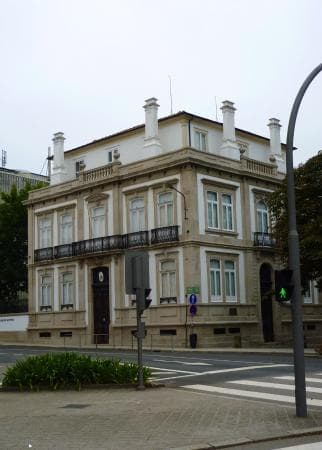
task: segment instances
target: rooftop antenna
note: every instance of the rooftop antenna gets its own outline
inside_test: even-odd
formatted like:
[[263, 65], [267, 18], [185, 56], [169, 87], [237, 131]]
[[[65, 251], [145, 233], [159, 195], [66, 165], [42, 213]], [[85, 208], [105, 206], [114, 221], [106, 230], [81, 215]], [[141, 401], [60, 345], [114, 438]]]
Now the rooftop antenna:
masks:
[[217, 100], [215, 95], [215, 100], [216, 114], [216, 120], [218, 123], [218, 113]]
[[171, 77], [172, 76], [168, 75], [169, 79], [169, 85], [170, 99], [170, 103], [171, 107], [170, 112], [171, 110], [171, 115], [173, 114], [173, 110], [172, 97], [172, 92]]
[[6, 166], [7, 160], [7, 152], [4, 150], [2, 150], [1, 161], [1, 166], [4, 168]]
[[48, 155], [46, 159], [47, 159], [47, 175], [50, 180], [51, 177], [51, 162], [53, 159], [53, 155], [51, 155], [51, 148], [49, 145], [48, 150]]

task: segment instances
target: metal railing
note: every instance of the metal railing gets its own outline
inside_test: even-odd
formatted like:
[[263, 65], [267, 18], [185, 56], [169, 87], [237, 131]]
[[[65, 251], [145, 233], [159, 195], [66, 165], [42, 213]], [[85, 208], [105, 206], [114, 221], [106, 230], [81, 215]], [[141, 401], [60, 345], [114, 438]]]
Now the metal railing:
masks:
[[269, 247], [271, 248], [275, 246], [276, 242], [271, 233], [255, 232], [254, 233], [254, 246], [261, 247]]
[[94, 253], [101, 253], [112, 250], [122, 250], [130, 248], [147, 246], [159, 243], [179, 241], [178, 229], [178, 225], [174, 225], [172, 226], [164, 227], [153, 229], [150, 231], [140, 231], [132, 233], [95, 238], [46, 248], [38, 249], [34, 250], [34, 258], [36, 262], [46, 261], [50, 260], [76, 256], [86, 255]]
[[179, 240], [178, 233], [178, 227], [179, 226], [175, 225], [174, 226], [162, 227], [151, 230], [151, 244], [153, 244], [172, 241], [177, 241]]

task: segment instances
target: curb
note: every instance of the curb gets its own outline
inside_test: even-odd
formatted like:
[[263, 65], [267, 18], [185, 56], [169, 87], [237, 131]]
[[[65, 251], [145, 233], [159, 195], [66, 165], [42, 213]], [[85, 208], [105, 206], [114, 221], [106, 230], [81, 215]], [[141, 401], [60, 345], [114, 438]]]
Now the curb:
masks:
[[223, 441], [215, 443], [210, 443], [180, 447], [172, 447], [167, 450], [209, 450], [214, 449], [214, 450], [246, 445], [281, 440], [288, 439], [294, 437], [310, 436], [322, 434], [322, 427], [318, 427], [316, 428], [310, 428], [297, 431], [290, 431], [282, 435], [278, 435], [260, 439], [243, 438], [232, 441]]

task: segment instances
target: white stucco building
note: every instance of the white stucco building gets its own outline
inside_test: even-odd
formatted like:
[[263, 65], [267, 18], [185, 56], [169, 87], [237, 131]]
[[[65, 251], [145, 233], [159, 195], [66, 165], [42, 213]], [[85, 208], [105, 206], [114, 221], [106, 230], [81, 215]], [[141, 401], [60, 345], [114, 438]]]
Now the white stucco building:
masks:
[[[69, 150], [64, 149], [64, 135], [60, 132], [54, 135], [54, 156], [51, 185], [47, 188], [31, 193], [28, 203], [29, 211], [29, 340], [60, 343], [66, 338], [75, 343], [109, 342], [118, 345], [130, 345], [136, 324], [135, 298], [125, 294], [124, 254], [131, 249], [145, 249], [149, 254], [150, 280], [152, 305], [144, 314], [147, 331], [147, 341], [157, 345], [187, 345], [189, 335], [192, 331], [198, 335], [198, 346], [207, 347], [222, 345], [257, 345], [266, 341], [286, 342], [291, 339], [291, 321], [289, 308], [276, 304], [272, 298], [274, 283], [274, 270], [280, 267], [274, 251], [274, 242], [270, 233], [270, 219], [265, 196], [275, 189], [285, 175], [285, 146], [280, 143], [280, 123], [275, 117], [268, 121], [270, 139], [235, 127], [235, 107], [231, 101], [222, 102], [223, 124], [184, 111], [159, 119], [157, 99], [151, 98], [144, 103], [145, 123]], [[313, 289], [305, 301], [305, 331], [310, 338], [320, 332], [321, 308], [317, 292]], [[189, 311], [189, 294], [193, 291], [197, 296], [197, 314], [192, 316]]]

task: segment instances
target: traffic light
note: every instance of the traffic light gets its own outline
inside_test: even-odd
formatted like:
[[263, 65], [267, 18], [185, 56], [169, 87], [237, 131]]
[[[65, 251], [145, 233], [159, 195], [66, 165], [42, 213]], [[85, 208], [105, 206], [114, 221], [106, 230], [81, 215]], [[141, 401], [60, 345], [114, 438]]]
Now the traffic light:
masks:
[[151, 290], [150, 288], [147, 288], [143, 289], [137, 289], [136, 292], [136, 296], [137, 308], [140, 315], [144, 312], [144, 310], [148, 308], [150, 305], [152, 301], [152, 300], [148, 298], [151, 292]]
[[294, 287], [292, 281], [293, 271], [288, 269], [281, 270], [275, 270], [275, 299], [281, 303], [286, 302], [291, 300], [293, 292]]

